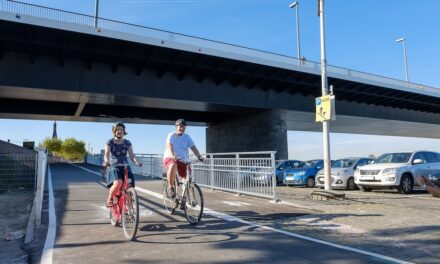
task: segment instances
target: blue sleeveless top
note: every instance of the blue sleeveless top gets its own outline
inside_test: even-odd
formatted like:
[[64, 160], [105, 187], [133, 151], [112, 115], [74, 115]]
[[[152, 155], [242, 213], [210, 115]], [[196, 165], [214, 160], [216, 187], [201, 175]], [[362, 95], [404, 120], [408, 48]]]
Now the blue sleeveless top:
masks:
[[128, 164], [127, 156], [129, 147], [132, 145], [130, 141], [126, 139], [124, 141], [122, 144], [118, 144], [114, 143], [113, 138], [109, 140], [108, 140], [106, 144], [110, 147], [111, 157], [111, 163], [114, 164], [112, 163]]

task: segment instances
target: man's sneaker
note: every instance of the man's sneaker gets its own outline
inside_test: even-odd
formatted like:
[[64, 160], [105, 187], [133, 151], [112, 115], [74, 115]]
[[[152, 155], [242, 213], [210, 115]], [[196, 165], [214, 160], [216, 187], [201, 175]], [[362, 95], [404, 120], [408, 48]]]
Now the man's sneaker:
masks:
[[168, 196], [173, 199], [176, 197], [176, 193], [174, 187], [172, 187], [168, 189]]
[[180, 209], [183, 210], [185, 209], [185, 204], [186, 202], [185, 197], [182, 197], [181, 201], [180, 202]]

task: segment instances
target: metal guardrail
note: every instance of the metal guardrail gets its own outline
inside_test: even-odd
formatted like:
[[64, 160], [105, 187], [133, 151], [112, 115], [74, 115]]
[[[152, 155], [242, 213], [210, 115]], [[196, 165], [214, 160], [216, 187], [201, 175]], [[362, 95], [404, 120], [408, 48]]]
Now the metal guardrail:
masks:
[[229, 153], [211, 153], [206, 154], [206, 160], [202, 163], [196, 163], [192, 165], [194, 179], [199, 185], [211, 188], [225, 191], [277, 200], [276, 189], [275, 160], [275, 151], [270, 152], [251, 152]]
[[[284, 65], [283, 67], [318, 74], [320, 74], [320, 63], [296, 58], [274, 53], [244, 47], [206, 39], [171, 32], [147, 27], [103, 18], [97, 18], [93, 16], [30, 4], [17, 1], [7, 0], [0, 0], [0, 10], [4, 12], [15, 14], [17, 16], [23, 15], [41, 18], [66, 23], [95, 27], [95, 22], [98, 28], [97, 33], [104, 31], [110, 31], [133, 35], [142, 37], [146, 39], [155, 39], [161, 41], [167, 41], [197, 47], [195, 50], [202, 52], [206, 49], [214, 50], [224, 52], [251, 59], [259, 59]], [[371, 74], [339, 67], [327, 65], [328, 76], [335, 77], [359, 80], [368, 83], [405, 90], [414, 90], [422, 92], [427, 92], [435, 96], [440, 96], [440, 89], [423, 85]]]
[[[202, 186], [206, 187], [235, 193], [261, 197], [276, 200], [277, 198], [276, 194], [275, 155], [275, 151], [270, 152], [251, 152], [229, 153], [211, 153], [205, 154], [206, 159], [200, 163], [196, 163], [192, 165], [193, 180]], [[163, 156], [158, 154], [136, 154], [136, 158], [144, 165], [142, 167], [134, 166], [128, 158], [132, 171], [137, 174], [149, 176], [157, 178], [162, 178], [164, 173], [163, 164]], [[101, 154], [96, 154], [87, 156], [87, 163], [102, 166], [102, 159]]]
[[19, 189], [34, 190], [36, 187], [36, 166], [37, 154], [0, 154], [0, 192], [12, 189]]
[[[162, 178], [163, 172], [163, 161], [162, 163], [163, 156], [158, 154], [136, 154], [137, 160], [142, 163], [142, 167], [140, 167], [133, 165], [132, 161], [128, 158], [131, 169], [135, 174], [158, 178]], [[88, 155], [86, 159], [86, 163], [95, 165], [102, 166], [103, 162], [103, 158], [101, 154], [94, 154], [92, 155]]]

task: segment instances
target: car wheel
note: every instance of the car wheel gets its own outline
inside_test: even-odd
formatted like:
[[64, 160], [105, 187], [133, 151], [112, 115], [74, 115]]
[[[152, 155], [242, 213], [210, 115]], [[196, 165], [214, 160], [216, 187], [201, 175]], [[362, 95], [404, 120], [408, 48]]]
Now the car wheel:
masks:
[[411, 192], [413, 188], [413, 181], [411, 175], [407, 174], [406, 174], [402, 176], [400, 184], [398, 187], [398, 191], [403, 194], [407, 194]]
[[314, 187], [315, 185], [315, 181], [314, 177], [309, 177], [306, 182], [306, 186], [310, 188]]
[[372, 189], [368, 187], [362, 186], [358, 186], [361, 191], [366, 192], [371, 192]]
[[347, 188], [345, 189], [350, 190], [354, 190], [358, 187], [357, 186], [354, 181], [354, 178], [352, 177], [350, 177], [347, 182]]

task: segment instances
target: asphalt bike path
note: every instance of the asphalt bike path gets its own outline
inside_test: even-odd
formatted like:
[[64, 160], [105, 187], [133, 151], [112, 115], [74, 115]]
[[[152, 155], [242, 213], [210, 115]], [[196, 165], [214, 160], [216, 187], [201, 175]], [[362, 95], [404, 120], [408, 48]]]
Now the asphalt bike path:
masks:
[[[104, 205], [108, 191], [103, 184], [98, 167], [83, 165], [58, 164], [50, 166], [50, 178], [48, 182], [53, 192], [53, 212], [50, 222], [43, 253], [42, 263], [409, 263], [400, 260], [323, 241], [305, 237], [279, 229], [272, 225], [274, 218], [301, 216], [312, 213], [312, 211], [262, 199], [246, 197], [202, 188], [205, 200], [205, 212], [200, 223], [195, 226], [188, 224], [182, 210], [178, 210], [172, 215], [167, 214], [163, 206], [161, 184], [160, 180], [136, 175], [136, 188], [139, 200], [140, 220], [135, 241], [128, 241], [124, 238], [122, 227], [113, 227], [109, 220], [109, 209]], [[49, 189], [49, 217], [51, 214], [51, 194]]]

